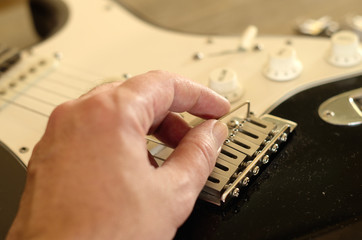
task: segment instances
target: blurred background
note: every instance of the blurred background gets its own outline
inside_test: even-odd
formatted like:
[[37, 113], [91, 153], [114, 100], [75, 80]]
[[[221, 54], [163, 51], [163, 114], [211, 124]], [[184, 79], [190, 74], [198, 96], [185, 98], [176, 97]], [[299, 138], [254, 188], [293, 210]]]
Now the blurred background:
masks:
[[[238, 35], [249, 25], [253, 24], [257, 26], [261, 35], [279, 35], [302, 34], [324, 36], [328, 36], [335, 31], [341, 28], [352, 28], [362, 33], [362, 4], [360, 0], [292, 0], [172, 0], [113, 0], [121, 5], [138, 17], [154, 25], [170, 30], [194, 34]], [[4, 43], [22, 48], [29, 46], [50, 36], [61, 28], [66, 22], [68, 15], [67, 5], [62, 0], [0, 0], [0, 43]]]
[[296, 34], [296, 23], [308, 19], [319, 19], [325, 16], [329, 16], [331, 20], [343, 25], [347, 24], [345, 19], [352, 15], [362, 15], [362, 4], [361, 0], [331, 0], [327, 1], [323, 0], [117, 0], [135, 14], [141, 18], [158, 26], [183, 32], [207, 34], [222, 34], [231, 35], [238, 34], [244, 30], [248, 25], [252, 24], [258, 27], [261, 34], [275, 35]]

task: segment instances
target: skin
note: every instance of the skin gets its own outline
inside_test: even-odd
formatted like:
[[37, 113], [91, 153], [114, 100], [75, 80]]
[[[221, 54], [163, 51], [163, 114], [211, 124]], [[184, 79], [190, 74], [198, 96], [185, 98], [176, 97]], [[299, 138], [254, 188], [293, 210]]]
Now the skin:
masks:
[[[179, 226], [184, 222], [191, 212], [195, 202], [213, 167], [220, 148], [227, 135], [227, 127], [215, 119], [229, 112], [229, 104], [225, 99], [208, 89], [177, 75], [160, 71], [153, 71], [130, 79], [123, 83], [113, 83], [100, 86], [77, 99], [58, 106], [51, 115], [45, 133], [35, 148], [28, 167], [27, 181], [17, 216], [8, 235], [8, 239], [171, 239], [175, 234]], [[150, 133], [176, 149], [161, 167], [155, 167], [154, 160], [147, 151], [145, 136]], [[184, 111], [210, 119], [191, 129], [176, 113]]]

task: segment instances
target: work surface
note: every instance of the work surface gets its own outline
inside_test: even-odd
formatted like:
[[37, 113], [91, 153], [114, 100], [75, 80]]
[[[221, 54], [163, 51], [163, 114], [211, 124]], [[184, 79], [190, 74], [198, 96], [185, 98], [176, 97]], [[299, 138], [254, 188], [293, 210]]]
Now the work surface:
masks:
[[341, 1], [335, 0], [330, 1], [318, 0], [294, 0], [292, 1], [284, 0], [181, 0], [117, 0], [139, 17], [158, 26], [183, 32], [207, 34], [221, 34], [232, 35], [241, 33], [245, 27], [251, 24], [256, 25], [259, 29], [260, 34], [265, 35], [270, 35], [291, 34], [295, 33], [295, 24], [298, 19], [303, 18], [312, 18], [316, 19], [328, 15], [334, 20], [342, 24], [348, 14], [362, 14], [362, 4], [360, 0], [345, 0]]

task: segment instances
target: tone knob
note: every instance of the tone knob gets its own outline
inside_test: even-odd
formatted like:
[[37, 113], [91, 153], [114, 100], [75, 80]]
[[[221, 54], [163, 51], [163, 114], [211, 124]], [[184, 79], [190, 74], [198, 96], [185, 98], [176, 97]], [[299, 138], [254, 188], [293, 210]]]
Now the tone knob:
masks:
[[335, 66], [342, 67], [349, 67], [354, 66], [360, 63], [362, 59], [362, 51], [360, 46], [359, 39], [358, 35], [351, 31], [340, 31], [332, 36], [331, 41], [331, 47], [330, 52], [328, 58], [328, 62]]
[[234, 102], [240, 99], [243, 93], [243, 89], [238, 79], [236, 72], [229, 68], [217, 68], [210, 73], [209, 78], [209, 87], [216, 92], [223, 96], [230, 102]]
[[298, 58], [295, 49], [289, 46], [285, 46], [276, 53], [270, 55], [268, 62], [264, 69], [264, 75], [268, 78], [272, 80], [279, 81], [287, 81], [292, 80], [298, 77], [301, 73], [303, 69], [303, 66], [301, 62]]

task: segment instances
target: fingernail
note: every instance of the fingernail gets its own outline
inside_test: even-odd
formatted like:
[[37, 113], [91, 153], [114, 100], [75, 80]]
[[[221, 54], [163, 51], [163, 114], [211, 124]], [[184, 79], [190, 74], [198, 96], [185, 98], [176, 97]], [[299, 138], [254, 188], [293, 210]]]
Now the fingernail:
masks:
[[[216, 143], [218, 147], [222, 145], [227, 137], [228, 133], [228, 129], [226, 125], [227, 124], [225, 124], [221, 122], [217, 121], [214, 126], [213, 130], [213, 134], [215, 138], [216, 142]], [[220, 150], [221, 152], [221, 147]]]

